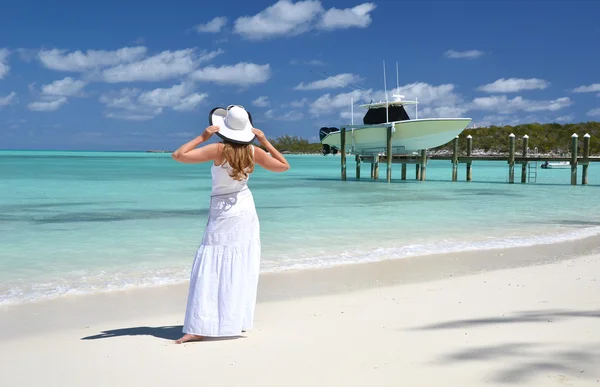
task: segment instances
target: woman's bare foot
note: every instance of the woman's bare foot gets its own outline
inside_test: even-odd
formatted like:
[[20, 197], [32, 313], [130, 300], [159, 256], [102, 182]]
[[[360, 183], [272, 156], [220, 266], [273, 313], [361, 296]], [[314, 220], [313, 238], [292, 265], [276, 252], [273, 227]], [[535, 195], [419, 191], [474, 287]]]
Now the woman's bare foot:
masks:
[[176, 344], [180, 344], [191, 341], [199, 341], [203, 339], [204, 338], [203, 336], [190, 334], [186, 334], [179, 339], [175, 341]]

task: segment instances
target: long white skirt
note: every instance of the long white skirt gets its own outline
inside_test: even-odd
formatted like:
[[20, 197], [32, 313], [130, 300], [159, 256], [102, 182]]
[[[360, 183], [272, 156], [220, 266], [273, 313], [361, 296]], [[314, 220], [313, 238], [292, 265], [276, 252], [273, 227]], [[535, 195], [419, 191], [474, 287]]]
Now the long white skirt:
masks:
[[249, 188], [235, 194], [211, 197], [209, 217], [201, 245], [197, 251], [192, 268], [183, 332], [210, 337], [231, 336], [239, 335], [242, 330], [252, 329], [256, 300], [257, 289], [260, 267], [260, 255], [261, 251], [259, 223], [252, 194]]

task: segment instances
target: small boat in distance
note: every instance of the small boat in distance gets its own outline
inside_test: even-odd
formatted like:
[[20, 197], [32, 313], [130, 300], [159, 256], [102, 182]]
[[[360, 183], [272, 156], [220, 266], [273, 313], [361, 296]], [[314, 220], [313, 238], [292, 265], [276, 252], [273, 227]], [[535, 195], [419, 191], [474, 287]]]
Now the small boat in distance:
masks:
[[[392, 95], [393, 100], [387, 100], [387, 87], [385, 86], [386, 101], [359, 105], [367, 109], [362, 125], [343, 125], [346, 130], [345, 141], [347, 151], [353, 154], [376, 154], [385, 153], [387, 148], [387, 128], [392, 127], [392, 154], [408, 154], [421, 150], [439, 147], [451, 141], [463, 131], [473, 119], [469, 118], [432, 118], [418, 119], [418, 111], [415, 107], [415, 119], [411, 119], [404, 108], [405, 105], [418, 105], [418, 101], [403, 100], [404, 96], [399, 94]], [[323, 146], [322, 154], [326, 155], [330, 153], [337, 154], [341, 148], [341, 129], [334, 127], [321, 127], [319, 134], [320, 140]], [[353, 101], [351, 101], [351, 116], [353, 122]], [[385, 84], [385, 62], [384, 64], [384, 86]]]
[[571, 167], [571, 166], [570, 162], [566, 161], [552, 162], [547, 161], [542, 164], [539, 166], [543, 169], [567, 169]]

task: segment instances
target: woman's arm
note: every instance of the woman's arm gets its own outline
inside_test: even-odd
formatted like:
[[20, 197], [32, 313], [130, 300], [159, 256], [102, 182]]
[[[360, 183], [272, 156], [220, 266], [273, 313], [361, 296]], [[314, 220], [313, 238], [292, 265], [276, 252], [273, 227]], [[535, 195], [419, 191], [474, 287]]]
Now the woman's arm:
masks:
[[271, 156], [262, 149], [260, 148], [255, 148], [255, 162], [265, 169], [275, 172], [284, 172], [290, 169], [290, 165], [284, 157], [266, 138], [263, 132], [258, 129], [254, 128], [252, 130], [260, 144], [266, 147]]
[[199, 145], [205, 142], [215, 133], [220, 129], [216, 126], [209, 126], [201, 135], [179, 147], [177, 150], [172, 153], [172, 158], [181, 163], [199, 163], [216, 160], [220, 156], [221, 146], [219, 143], [211, 144], [195, 149]]

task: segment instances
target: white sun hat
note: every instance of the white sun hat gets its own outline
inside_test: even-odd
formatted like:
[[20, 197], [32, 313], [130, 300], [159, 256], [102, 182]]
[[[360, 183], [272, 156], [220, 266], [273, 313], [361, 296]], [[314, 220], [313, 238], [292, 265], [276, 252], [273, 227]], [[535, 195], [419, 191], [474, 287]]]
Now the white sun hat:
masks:
[[253, 125], [250, 113], [245, 110], [243, 106], [237, 105], [230, 105], [226, 108], [218, 107], [211, 110], [209, 114], [209, 119], [210, 125], [220, 126], [220, 130], [216, 133], [222, 138], [229, 141], [242, 144], [249, 144], [254, 140], [255, 136], [252, 131]]

